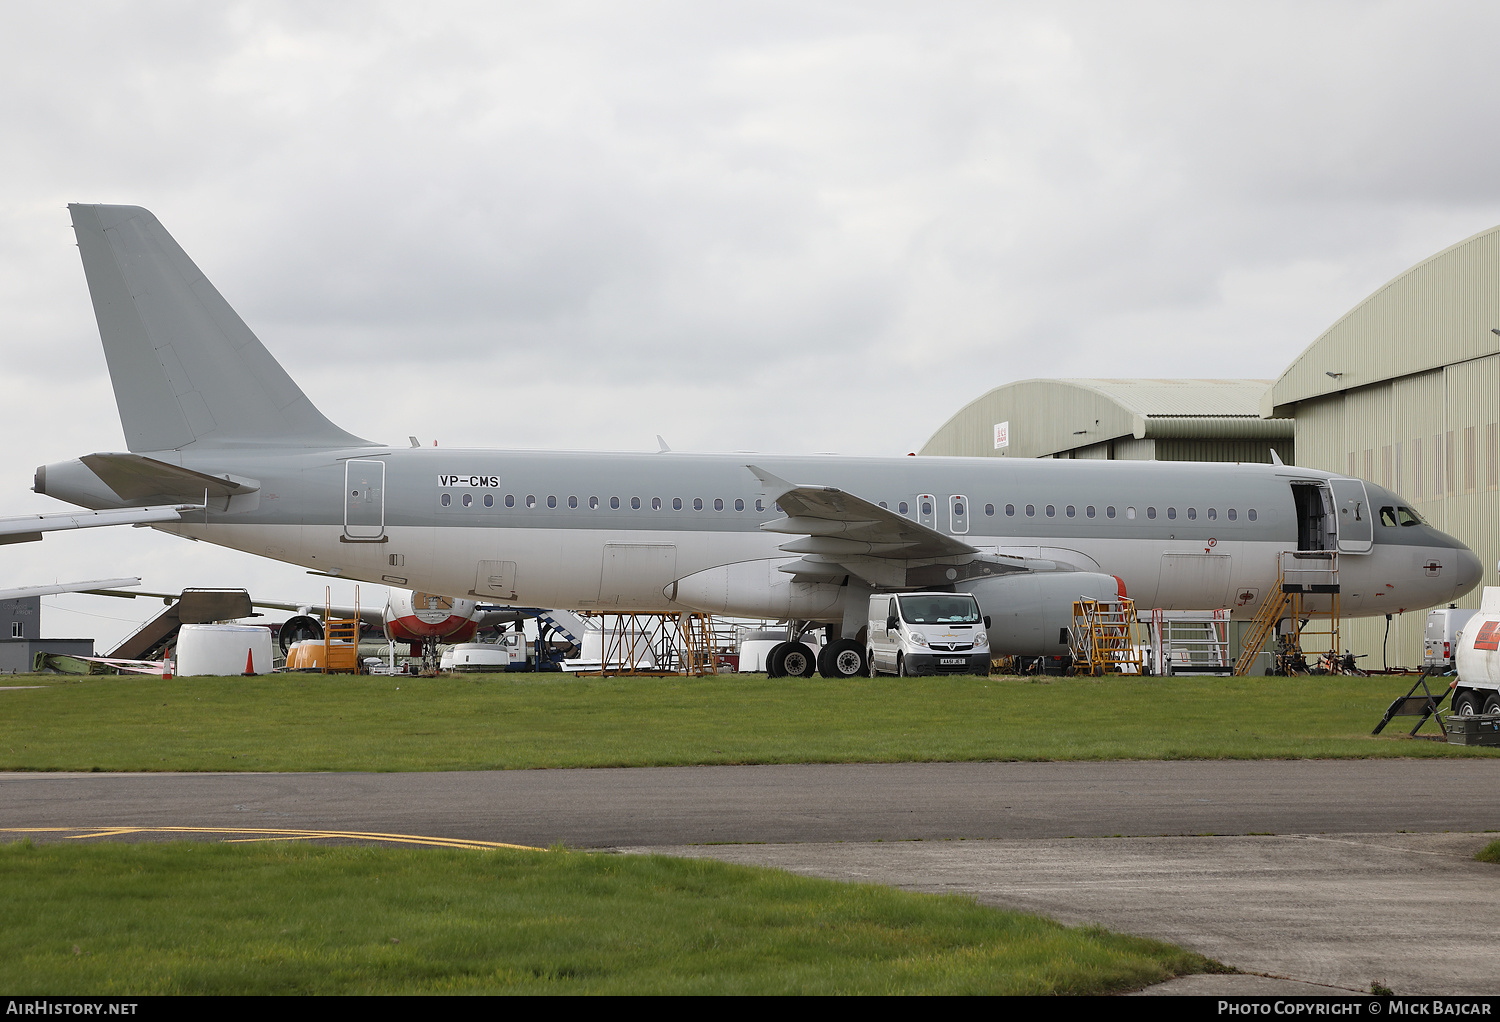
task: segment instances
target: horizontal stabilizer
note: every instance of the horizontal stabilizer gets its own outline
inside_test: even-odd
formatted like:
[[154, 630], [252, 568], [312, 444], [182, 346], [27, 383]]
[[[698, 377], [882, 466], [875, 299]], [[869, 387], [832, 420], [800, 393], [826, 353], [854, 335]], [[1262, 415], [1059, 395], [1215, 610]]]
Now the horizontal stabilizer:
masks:
[[211, 497], [220, 498], [247, 494], [259, 489], [258, 481], [224, 475], [218, 476], [198, 472], [139, 455], [120, 453], [94, 453], [78, 459], [124, 500], [141, 500], [155, 498], [202, 499], [205, 493]]

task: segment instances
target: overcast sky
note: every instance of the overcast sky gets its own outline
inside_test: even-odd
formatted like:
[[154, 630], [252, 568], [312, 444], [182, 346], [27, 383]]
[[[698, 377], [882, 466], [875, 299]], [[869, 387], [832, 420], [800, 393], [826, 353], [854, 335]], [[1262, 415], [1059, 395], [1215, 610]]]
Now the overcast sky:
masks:
[[[371, 440], [501, 447], [652, 450], [659, 432], [678, 450], [906, 454], [970, 399], [1006, 381], [1042, 376], [1272, 376], [1352, 305], [1416, 261], [1500, 221], [1499, 8], [1478, 4], [714, 3], [7, 4], [0, 11], [0, 389], [11, 427], [0, 479], [0, 515], [65, 508], [28, 490], [35, 465], [124, 446], [65, 203], [116, 202], [150, 207], [329, 418]], [[238, 584], [263, 597], [321, 599], [323, 583], [292, 567], [128, 528], [50, 537], [41, 543], [0, 547], [4, 585], [137, 573], [149, 588]], [[138, 602], [66, 595], [44, 600], [45, 634], [115, 640], [151, 609]]]

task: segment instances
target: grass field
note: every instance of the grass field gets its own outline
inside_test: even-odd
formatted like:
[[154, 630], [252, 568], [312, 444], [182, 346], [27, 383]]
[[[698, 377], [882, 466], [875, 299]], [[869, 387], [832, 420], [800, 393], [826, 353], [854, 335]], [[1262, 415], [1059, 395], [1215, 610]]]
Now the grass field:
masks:
[[261, 844], [17, 845], [0, 845], [0, 986], [12, 994], [743, 993], [1105, 993], [1136, 988], [1187, 973], [1223, 970], [1216, 963], [1170, 945], [978, 906], [968, 899], [925, 895], [700, 860], [552, 852], [486, 852]]
[[16, 676], [5, 683], [42, 688], [0, 691], [0, 770], [383, 771], [811, 762], [1492, 756], [1500, 751], [1402, 739], [1410, 723], [1399, 717], [1382, 737], [1369, 734], [1391, 700], [1410, 685], [1401, 679], [1322, 677], [1276, 678], [1078, 678], [770, 679], [755, 675], [708, 678], [575, 679], [553, 674], [423, 679], [279, 675], [248, 679]]

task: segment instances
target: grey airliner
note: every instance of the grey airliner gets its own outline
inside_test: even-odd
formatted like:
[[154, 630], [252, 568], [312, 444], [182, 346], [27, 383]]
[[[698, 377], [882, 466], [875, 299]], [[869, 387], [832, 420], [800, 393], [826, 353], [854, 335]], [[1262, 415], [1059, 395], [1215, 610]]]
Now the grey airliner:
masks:
[[218, 544], [356, 580], [497, 603], [603, 612], [695, 611], [789, 620], [789, 640], [816, 626], [829, 629], [825, 674], [863, 672], [869, 595], [883, 591], [966, 591], [978, 597], [994, 652], [1032, 655], [1064, 653], [1074, 598], [1128, 595], [1142, 608], [1225, 609], [1248, 618], [1283, 580], [1338, 584], [1343, 616], [1378, 615], [1450, 602], [1479, 583], [1481, 563], [1463, 544], [1428, 525], [1395, 493], [1359, 479], [1284, 465], [943, 458], [872, 458], [555, 452], [389, 446], [352, 436], [322, 415], [152, 214], [134, 205], [71, 205], [70, 211], [129, 451], [92, 454], [37, 469], [35, 490], [84, 508], [127, 516], [188, 539]]

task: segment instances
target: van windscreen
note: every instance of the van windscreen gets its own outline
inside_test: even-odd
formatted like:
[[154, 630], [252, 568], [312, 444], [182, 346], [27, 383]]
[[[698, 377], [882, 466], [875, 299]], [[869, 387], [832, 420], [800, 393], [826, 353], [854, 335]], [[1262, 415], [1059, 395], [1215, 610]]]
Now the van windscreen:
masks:
[[931, 624], [978, 623], [980, 619], [976, 600], [969, 596], [941, 595], [898, 596], [903, 621], [914, 624]]

